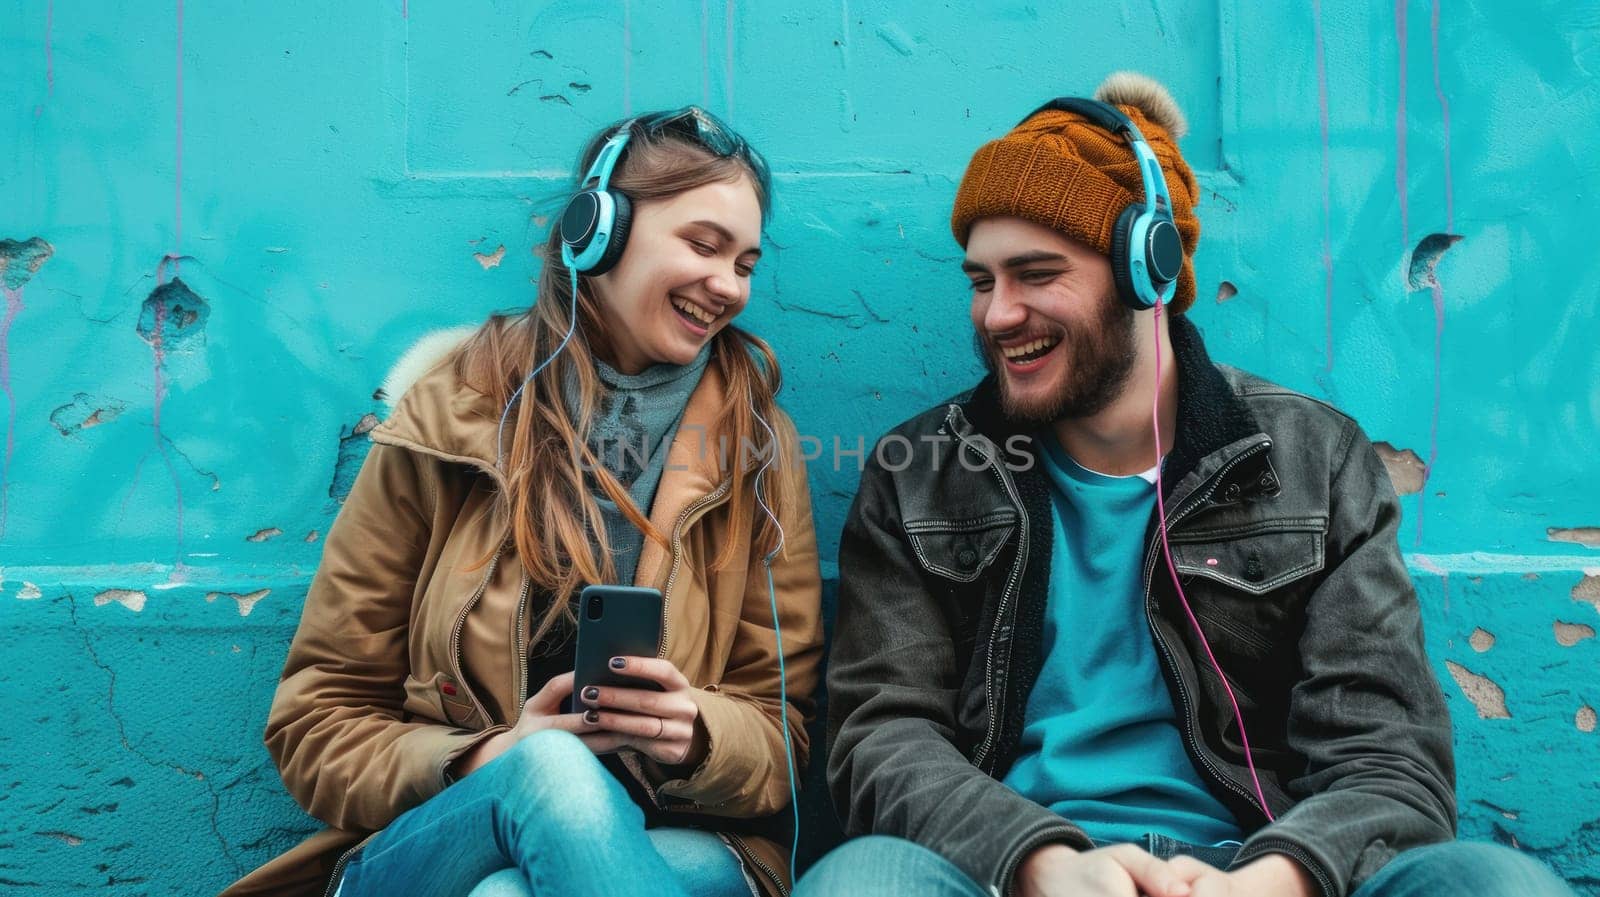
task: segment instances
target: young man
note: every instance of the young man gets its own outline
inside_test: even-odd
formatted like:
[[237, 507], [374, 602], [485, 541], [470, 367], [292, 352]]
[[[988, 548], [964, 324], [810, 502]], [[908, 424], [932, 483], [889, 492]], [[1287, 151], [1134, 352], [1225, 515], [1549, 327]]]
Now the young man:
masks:
[[[828, 856], [802, 883], [800, 894], [1025, 895], [1255, 895], [1570, 894], [1558, 880], [1525, 856], [1500, 846], [1456, 844], [1450, 721], [1423, 646], [1417, 601], [1395, 539], [1401, 512], [1386, 472], [1357, 423], [1334, 408], [1210, 360], [1199, 334], [1182, 314], [1195, 300], [1196, 182], [1176, 145], [1183, 118], [1165, 89], [1147, 78], [1117, 75], [1098, 92], [1144, 135], [1170, 196], [1168, 223], [1118, 237], [1124, 208], [1146, 209], [1146, 184], [1118, 112], [1044, 108], [974, 155], [958, 191], [951, 227], [965, 250], [977, 344], [990, 373], [977, 387], [910, 420], [885, 437], [865, 472], [840, 545], [841, 595], [830, 683], [831, 791], [850, 834], [869, 834]], [[1149, 244], [1142, 269], [1125, 262], [1129, 239]], [[1165, 286], [1170, 305], [1135, 310]]]

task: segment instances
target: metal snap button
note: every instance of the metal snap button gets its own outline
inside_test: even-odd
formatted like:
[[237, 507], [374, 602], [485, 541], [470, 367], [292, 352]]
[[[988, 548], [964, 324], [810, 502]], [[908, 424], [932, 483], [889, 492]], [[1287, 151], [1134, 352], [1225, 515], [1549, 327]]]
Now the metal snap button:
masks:
[[1239, 500], [1242, 490], [1239, 484], [1235, 482], [1228, 485], [1224, 491], [1224, 500], [1231, 502]]
[[974, 567], [978, 559], [977, 553], [971, 546], [962, 546], [957, 553], [957, 562], [964, 568], [969, 568]]

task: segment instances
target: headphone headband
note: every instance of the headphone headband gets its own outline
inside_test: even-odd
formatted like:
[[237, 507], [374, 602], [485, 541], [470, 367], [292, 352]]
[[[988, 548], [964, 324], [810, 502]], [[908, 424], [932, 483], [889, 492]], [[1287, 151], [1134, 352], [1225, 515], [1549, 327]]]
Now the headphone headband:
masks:
[[[593, 277], [606, 273], [620, 260], [632, 221], [631, 200], [624, 192], [611, 188], [611, 178], [635, 134], [644, 139], [669, 131], [720, 157], [736, 157], [748, 166], [762, 194], [770, 195], [770, 174], [764, 160], [745, 141], [714, 116], [697, 106], [688, 106], [673, 111], [652, 113], [630, 118], [618, 125], [599, 148], [564, 210], [559, 223], [562, 262], [568, 267]], [[769, 208], [763, 203], [763, 224]]]
[[1138, 136], [1138, 130], [1127, 116], [1113, 105], [1097, 100], [1078, 97], [1057, 97], [1043, 104], [1024, 117], [1022, 123], [1044, 111], [1063, 111], [1077, 114], [1089, 120], [1092, 124], [1114, 133], [1131, 133]]
[[625, 148], [631, 137], [634, 120], [630, 119], [619, 127], [601, 148], [578, 186], [581, 191], [591, 189], [601, 191], [607, 190], [611, 176], [622, 155]]
[[1112, 262], [1121, 295], [1134, 308], [1146, 308], [1169, 301], [1175, 292], [1182, 261], [1181, 241], [1172, 218], [1172, 208], [1164, 174], [1153, 151], [1132, 119], [1113, 105], [1099, 100], [1077, 97], [1057, 97], [1041, 105], [1023, 118], [1019, 126], [1044, 111], [1062, 111], [1080, 116], [1093, 125], [1125, 139], [1139, 166], [1143, 192], [1142, 210], [1133, 203], [1119, 216], [1113, 235]]
[[1121, 135], [1126, 139], [1140, 166], [1145, 206], [1148, 211], [1170, 210], [1171, 204], [1159, 163], [1137, 126], [1127, 115], [1113, 105], [1102, 101], [1078, 97], [1057, 97], [1043, 104], [1024, 117], [1022, 123], [1044, 111], [1063, 111], [1079, 115], [1103, 130]]

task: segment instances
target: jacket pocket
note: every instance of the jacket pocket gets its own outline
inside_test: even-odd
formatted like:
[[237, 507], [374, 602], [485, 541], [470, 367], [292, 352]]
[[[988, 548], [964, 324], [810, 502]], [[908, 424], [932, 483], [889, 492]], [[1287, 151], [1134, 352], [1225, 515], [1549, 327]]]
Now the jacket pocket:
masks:
[[978, 517], [955, 519], [932, 518], [907, 521], [904, 527], [918, 562], [928, 571], [956, 582], [973, 583], [995, 560], [1016, 532], [1018, 516], [1013, 509], [1002, 509]]
[[1219, 583], [1248, 596], [1261, 597], [1322, 569], [1325, 563], [1324, 542], [1327, 522], [1319, 517], [1289, 520], [1265, 521], [1241, 527], [1173, 535], [1171, 541], [1173, 563], [1184, 578], [1198, 577]]
[[405, 686], [407, 695], [406, 708], [408, 713], [466, 729], [477, 730], [484, 728], [483, 719], [459, 682], [441, 671], [426, 681], [408, 676]]

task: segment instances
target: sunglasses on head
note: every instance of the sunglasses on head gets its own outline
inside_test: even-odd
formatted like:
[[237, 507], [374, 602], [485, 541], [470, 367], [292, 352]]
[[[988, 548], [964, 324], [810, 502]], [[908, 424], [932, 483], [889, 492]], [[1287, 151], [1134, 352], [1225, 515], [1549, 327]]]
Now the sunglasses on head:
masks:
[[737, 157], [751, 168], [761, 185], [766, 186], [770, 178], [769, 170], [763, 157], [739, 135], [713, 114], [697, 106], [691, 105], [675, 110], [649, 114], [634, 120], [633, 126], [648, 135], [671, 133], [684, 137], [721, 157]]

